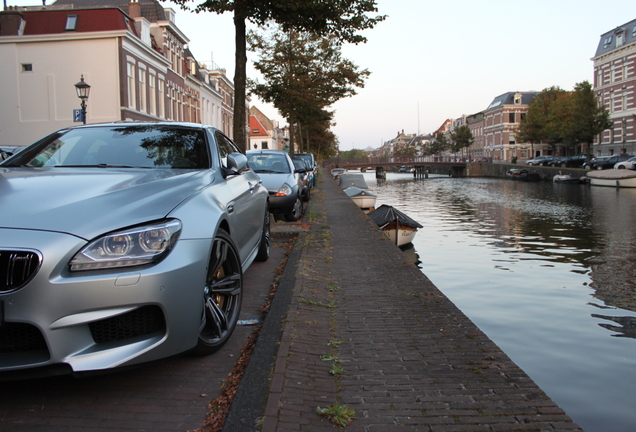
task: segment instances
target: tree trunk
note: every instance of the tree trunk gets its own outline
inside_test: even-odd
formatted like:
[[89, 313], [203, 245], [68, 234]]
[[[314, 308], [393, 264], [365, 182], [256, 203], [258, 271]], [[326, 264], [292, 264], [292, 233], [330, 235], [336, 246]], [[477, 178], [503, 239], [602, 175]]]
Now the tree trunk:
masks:
[[289, 154], [292, 155], [294, 154], [294, 145], [295, 141], [294, 136], [294, 121], [293, 117], [291, 117], [287, 119], [289, 127]]
[[304, 149], [305, 147], [303, 141], [302, 125], [299, 121], [298, 126], [298, 135], [299, 151], [300, 153], [304, 153]]
[[238, 6], [234, 13], [235, 35], [235, 42], [236, 46], [235, 53], [234, 97], [233, 137], [234, 142], [239, 148], [241, 152], [245, 153], [247, 149], [246, 116], [246, 66], [247, 62], [246, 45], [246, 19], [244, 13]]

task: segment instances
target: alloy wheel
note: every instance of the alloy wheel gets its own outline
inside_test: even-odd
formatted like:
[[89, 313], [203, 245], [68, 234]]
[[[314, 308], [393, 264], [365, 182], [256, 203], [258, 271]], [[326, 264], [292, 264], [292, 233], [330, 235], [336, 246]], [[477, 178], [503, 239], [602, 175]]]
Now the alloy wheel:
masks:
[[203, 304], [202, 323], [197, 346], [194, 351], [196, 354], [203, 355], [211, 354], [221, 348], [227, 341], [235, 328], [240, 312], [242, 297], [242, 272], [239, 258], [233, 242], [229, 235], [224, 231], [220, 229], [213, 243], [212, 255], [203, 293]]

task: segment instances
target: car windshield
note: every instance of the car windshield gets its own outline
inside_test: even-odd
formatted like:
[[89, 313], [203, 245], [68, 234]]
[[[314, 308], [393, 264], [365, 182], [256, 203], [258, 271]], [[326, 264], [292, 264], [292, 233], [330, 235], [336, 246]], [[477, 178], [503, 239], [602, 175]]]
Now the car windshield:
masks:
[[257, 173], [268, 173], [272, 174], [283, 173], [287, 174], [291, 173], [291, 169], [288, 164], [287, 160], [283, 154], [276, 154], [256, 153], [256, 154], [247, 154], [249, 166]]
[[305, 161], [308, 168], [309, 169], [313, 168], [312, 165], [312, 156], [309, 154], [298, 154], [297, 157], [301, 158]]
[[127, 125], [123, 126], [94, 127], [71, 129], [50, 135], [29, 149], [22, 152], [7, 162], [12, 166], [41, 167], [87, 167], [160, 168], [205, 169], [210, 167], [210, 158], [203, 130], [165, 125]]

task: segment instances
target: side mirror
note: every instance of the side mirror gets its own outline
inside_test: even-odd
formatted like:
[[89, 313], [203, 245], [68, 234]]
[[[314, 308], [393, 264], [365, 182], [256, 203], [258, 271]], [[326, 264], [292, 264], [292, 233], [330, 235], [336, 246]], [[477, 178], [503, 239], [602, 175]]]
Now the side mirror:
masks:
[[246, 156], [241, 153], [232, 153], [227, 156], [227, 168], [234, 174], [238, 174], [245, 170], [248, 165], [248, 161]]

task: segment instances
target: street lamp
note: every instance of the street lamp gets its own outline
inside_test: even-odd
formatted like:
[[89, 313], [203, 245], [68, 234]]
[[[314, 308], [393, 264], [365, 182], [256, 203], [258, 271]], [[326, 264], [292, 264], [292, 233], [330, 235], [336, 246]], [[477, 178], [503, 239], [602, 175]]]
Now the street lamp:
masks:
[[86, 124], [86, 101], [89, 96], [91, 86], [84, 81], [83, 75], [81, 75], [81, 81], [75, 84], [77, 95], [81, 100], [81, 105], [83, 124]]

